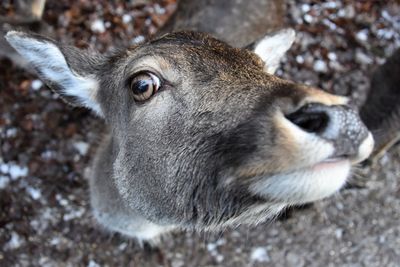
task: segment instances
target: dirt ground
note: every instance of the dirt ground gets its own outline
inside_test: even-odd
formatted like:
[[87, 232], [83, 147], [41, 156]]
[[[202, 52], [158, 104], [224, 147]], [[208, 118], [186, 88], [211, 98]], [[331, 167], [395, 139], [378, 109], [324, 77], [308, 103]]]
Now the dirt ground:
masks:
[[[65, 104], [38, 80], [36, 76], [16, 67], [6, 58], [0, 61], [0, 266], [230, 266], [400, 266], [400, 147], [394, 147], [374, 167], [360, 166], [354, 171], [349, 188], [333, 197], [314, 204], [306, 209], [289, 212], [279, 221], [251, 228], [243, 227], [218, 234], [177, 233], [165, 238], [158, 249], [143, 248], [136, 243], [117, 234], [108, 233], [96, 225], [90, 213], [87, 182], [83, 176], [101, 132], [102, 122], [84, 109], [73, 108]], [[277, 75], [300, 82], [317, 86], [331, 92], [349, 96], [360, 106], [364, 102], [371, 74], [400, 44], [400, 4], [396, 1], [287, 1], [288, 9], [287, 21], [298, 33], [296, 42], [284, 61]], [[72, 42], [79, 47], [89, 46], [105, 51], [117, 46], [140, 42], [157, 30], [174, 10], [175, 0], [167, 0], [156, 3], [145, 1], [141, 4], [125, 1], [79, 0], [71, 7], [69, 0], [54, 1], [48, 0], [43, 20], [54, 29], [55, 39]], [[1, 5], [0, 15], [13, 14], [12, 1], [4, 0]]]

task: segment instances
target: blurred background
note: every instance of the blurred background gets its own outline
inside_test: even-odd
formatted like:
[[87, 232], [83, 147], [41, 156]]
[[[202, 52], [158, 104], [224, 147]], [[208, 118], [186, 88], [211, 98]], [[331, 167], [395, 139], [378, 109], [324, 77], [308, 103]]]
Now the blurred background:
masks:
[[[83, 175], [89, 163], [103, 126], [101, 121], [86, 110], [71, 107], [64, 103], [44, 85], [28, 67], [8, 50], [0, 36], [0, 266], [276, 266], [400, 266], [400, 147], [394, 147], [373, 166], [359, 166], [351, 180], [351, 186], [336, 196], [309, 206], [302, 210], [288, 211], [275, 223], [229, 230], [219, 234], [177, 233], [165, 238], [159, 248], [143, 250], [138, 244], [119, 235], [105, 232], [94, 221], [90, 213], [87, 182]], [[359, 107], [364, 103], [373, 71], [400, 46], [400, 1], [366, 1], [334, 0], [330, 1], [286, 0], [287, 14], [282, 20], [297, 31], [297, 39], [277, 73], [281, 77], [316, 86], [333, 93], [350, 96]], [[28, 12], [18, 6], [18, 1], [2, 0], [0, 6], [0, 35], [15, 26], [36, 31], [60, 41], [84, 48], [89, 47], [106, 52], [118, 47], [140, 43], [156, 33], [176, 8], [176, 0], [150, 1], [48, 0], [43, 11]]]

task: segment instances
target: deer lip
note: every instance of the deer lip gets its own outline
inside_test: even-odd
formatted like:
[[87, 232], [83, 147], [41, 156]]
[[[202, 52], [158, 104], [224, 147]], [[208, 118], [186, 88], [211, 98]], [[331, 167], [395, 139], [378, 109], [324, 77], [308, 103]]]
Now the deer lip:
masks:
[[312, 170], [320, 170], [332, 168], [337, 167], [341, 165], [345, 164], [349, 162], [349, 159], [344, 157], [335, 157], [333, 158], [328, 158], [312, 166], [311, 167]]
[[311, 165], [288, 172], [275, 174], [271, 176], [265, 176], [250, 185], [250, 190], [255, 194], [265, 198], [267, 200], [272, 200], [285, 203], [294, 204], [298, 204], [310, 202], [325, 198], [335, 193], [345, 184], [350, 172], [350, 159], [345, 157], [343, 158], [328, 158]]

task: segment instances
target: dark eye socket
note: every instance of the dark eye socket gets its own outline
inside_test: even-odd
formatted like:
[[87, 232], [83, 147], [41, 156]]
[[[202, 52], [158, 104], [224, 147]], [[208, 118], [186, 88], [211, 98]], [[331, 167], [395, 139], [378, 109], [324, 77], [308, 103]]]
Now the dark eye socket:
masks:
[[130, 89], [132, 90], [134, 99], [139, 102], [141, 102], [145, 101], [149, 99], [160, 89], [161, 83], [160, 79], [154, 74], [149, 72], [142, 72], [144, 73], [140, 73], [133, 78], [130, 83]]

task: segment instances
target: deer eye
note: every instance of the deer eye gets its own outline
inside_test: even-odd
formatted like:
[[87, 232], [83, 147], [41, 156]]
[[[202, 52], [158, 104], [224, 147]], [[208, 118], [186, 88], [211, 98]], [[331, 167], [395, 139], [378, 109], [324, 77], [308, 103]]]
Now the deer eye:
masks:
[[132, 89], [134, 99], [137, 101], [142, 102], [147, 100], [152, 96], [159, 90], [161, 83], [159, 78], [155, 75], [151, 73], [147, 72], [145, 73], [141, 73], [134, 77], [131, 81], [130, 86], [131, 91]]

